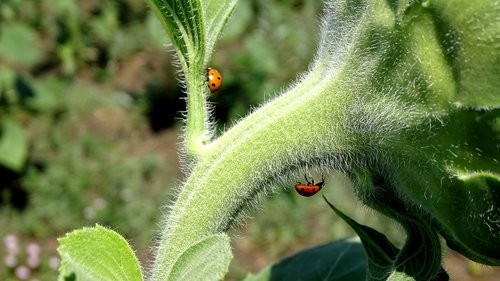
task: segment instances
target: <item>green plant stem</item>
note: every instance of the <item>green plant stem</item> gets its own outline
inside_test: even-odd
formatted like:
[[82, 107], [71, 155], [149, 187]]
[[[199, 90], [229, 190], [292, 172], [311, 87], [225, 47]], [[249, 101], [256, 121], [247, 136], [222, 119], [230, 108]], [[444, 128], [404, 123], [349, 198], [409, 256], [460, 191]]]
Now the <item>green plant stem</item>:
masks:
[[204, 145], [209, 142], [212, 137], [209, 119], [209, 109], [207, 105], [207, 97], [208, 89], [206, 83], [206, 70], [204, 64], [210, 56], [206, 56], [204, 23], [201, 12], [201, 6], [200, 1], [192, 0], [183, 1], [171, 0], [147, 0], [152, 10], [158, 18], [172, 41], [184, 76], [183, 84], [187, 93], [187, 102], [186, 125], [184, 129], [184, 154], [186, 158], [186, 164], [190, 165], [200, 158], [204, 151]]
[[[190, 166], [190, 173], [163, 227], [151, 276], [152, 280], [166, 280], [175, 262], [183, 252], [207, 235], [225, 231], [244, 214], [245, 209], [254, 205], [260, 195], [274, 193], [276, 180], [286, 183], [293, 173], [299, 174], [312, 167], [345, 171], [361, 170], [376, 171], [394, 190], [394, 197], [403, 203], [403, 211], [409, 207], [423, 212], [414, 214], [423, 217], [425, 233], [434, 227], [427, 224], [428, 215], [434, 215], [436, 225], [448, 225], [449, 205], [458, 201], [452, 189], [444, 188], [441, 179], [455, 177], [436, 163], [429, 167], [428, 159], [441, 148], [429, 139], [429, 135], [443, 133], [444, 129], [432, 124], [444, 122], [449, 114], [458, 110], [450, 100], [457, 88], [439, 40], [442, 32], [429, 37], [427, 30], [436, 25], [433, 14], [417, 1], [402, 2], [400, 6], [386, 1], [367, 1], [366, 5], [353, 1], [341, 2], [328, 2], [319, 50], [309, 73], [286, 92], [242, 120], [219, 138], [210, 143], [208, 112], [203, 93], [207, 93], [202, 69], [195, 67], [184, 70], [188, 83], [188, 111], [185, 142], [188, 159], [196, 159], [196, 165]], [[436, 234], [425, 237], [431, 245], [430, 256], [440, 252]], [[425, 164], [434, 176], [430, 182], [421, 171], [425, 169]], [[437, 263], [432, 263], [431, 275], [438, 271]], [[418, 272], [419, 268], [408, 264], [409, 271]], [[418, 170], [422, 173], [414, 177], [407, 176]], [[439, 198], [433, 201], [425, 200], [426, 196]], [[479, 221], [476, 225], [487, 227], [486, 223]], [[459, 224], [454, 230], [464, 230]], [[442, 232], [451, 232], [442, 226]], [[440, 160], [445, 164], [448, 156]], [[396, 10], [405, 15], [394, 14]]]
[[[353, 94], [345, 86], [344, 73], [331, 72], [324, 73], [320, 65], [307, 76], [302, 82], [291, 89], [289, 93], [281, 96], [252, 114], [211, 144], [204, 158], [199, 161], [184, 185], [181, 193], [169, 216], [158, 247], [152, 280], [165, 280], [171, 270], [172, 262], [193, 243], [206, 235], [224, 231], [241, 215], [244, 208], [252, 205], [258, 195], [273, 192], [276, 180], [290, 172], [309, 165], [314, 166], [324, 161], [334, 159], [331, 165], [341, 169], [367, 156], [362, 151], [370, 150], [371, 143], [359, 140], [371, 138], [353, 138], [353, 128], [345, 125], [352, 124], [351, 115], [345, 112], [354, 110]], [[378, 120], [385, 123], [391, 120]], [[380, 97], [379, 102], [386, 104]]]
[[187, 97], [187, 102], [186, 125], [184, 135], [184, 142], [185, 153], [188, 163], [192, 163], [201, 157], [206, 150], [205, 145], [210, 141], [212, 134], [211, 134], [209, 118], [209, 109], [207, 103], [207, 95], [208, 89], [206, 83], [206, 77], [203, 72], [195, 68], [191, 68], [187, 70], [186, 78], [188, 94]]
[[[378, 95], [370, 90], [370, 77], [376, 69], [385, 47], [379, 46], [358, 53], [352, 48], [356, 43], [356, 33], [377, 25], [390, 25], [392, 21], [384, 19], [375, 23], [368, 19], [359, 21], [364, 24], [344, 37], [337, 37], [335, 47], [343, 50], [334, 57], [330, 57], [332, 49], [322, 47], [317, 51], [321, 59], [316, 60], [308, 74], [298, 83], [290, 87], [286, 92], [242, 120], [219, 138], [204, 147], [203, 155], [193, 168], [166, 220], [158, 245], [151, 280], [166, 280], [176, 259], [187, 249], [202, 237], [226, 230], [243, 215], [245, 209], [254, 205], [259, 196], [275, 192], [276, 181], [289, 179], [290, 173], [301, 172], [310, 167], [332, 168], [340, 170], [365, 161], [386, 146], [394, 145], [393, 141], [400, 139], [401, 130], [414, 122], [413, 116], [421, 116], [414, 108], [415, 114], [408, 116], [406, 107], [396, 97], [389, 95]], [[188, 121], [187, 132], [192, 128], [195, 124]], [[188, 146], [194, 138], [186, 136]], [[327, 18], [328, 23], [334, 22]]]

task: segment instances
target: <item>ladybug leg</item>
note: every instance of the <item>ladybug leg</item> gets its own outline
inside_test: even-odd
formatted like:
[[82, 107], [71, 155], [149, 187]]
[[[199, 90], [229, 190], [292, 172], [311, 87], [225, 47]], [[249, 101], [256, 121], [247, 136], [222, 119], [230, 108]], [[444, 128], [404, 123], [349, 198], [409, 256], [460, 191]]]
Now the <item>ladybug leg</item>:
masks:
[[324, 176], [323, 174], [322, 177], [322, 181], [316, 184], [320, 187], [320, 190], [321, 188], [324, 184], [325, 183]]
[[308, 179], [306, 174], [304, 174], [305, 179], [309, 187], [311, 184]]

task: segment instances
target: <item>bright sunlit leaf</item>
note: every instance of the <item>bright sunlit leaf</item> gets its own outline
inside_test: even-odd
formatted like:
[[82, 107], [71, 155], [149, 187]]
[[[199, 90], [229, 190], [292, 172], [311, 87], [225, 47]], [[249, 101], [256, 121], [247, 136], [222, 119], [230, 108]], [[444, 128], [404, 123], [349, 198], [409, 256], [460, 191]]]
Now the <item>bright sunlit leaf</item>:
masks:
[[58, 251], [61, 257], [60, 275], [58, 280], [65, 280], [64, 278], [72, 276], [76, 277], [76, 280], [103, 281], [139, 281], [143, 280], [140, 266], [136, 256], [127, 241], [120, 235], [116, 232], [98, 225], [95, 227], [89, 228], [85, 228], [68, 233], [65, 237], [59, 239], [59, 244]]
[[215, 234], [199, 241], [186, 250], [176, 261], [168, 278], [168, 280], [174, 281], [193, 280], [221, 280], [227, 272], [232, 256], [229, 238], [226, 234]]

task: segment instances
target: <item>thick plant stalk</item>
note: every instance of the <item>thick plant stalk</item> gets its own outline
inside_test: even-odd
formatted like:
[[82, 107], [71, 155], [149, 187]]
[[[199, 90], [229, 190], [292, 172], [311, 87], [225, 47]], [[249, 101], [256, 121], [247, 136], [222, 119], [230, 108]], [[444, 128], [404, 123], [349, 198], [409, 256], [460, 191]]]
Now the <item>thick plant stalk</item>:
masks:
[[[241, 215], [242, 210], [253, 205], [259, 194], [273, 193], [276, 180], [283, 180], [299, 167], [320, 166], [344, 170], [351, 166], [367, 162], [372, 155], [362, 153], [370, 150], [377, 151], [382, 149], [374, 133], [395, 138], [404, 132], [400, 117], [408, 108], [392, 96], [373, 97], [373, 93], [363, 88], [365, 75], [371, 72], [378, 63], [372, 59], [364, 60], [361, 64], [342, 67], [354, 55], [365, 55], [349, 48], [355, 44], [356, 34], [350, 34], [338, 39], [343, 56], [327, 59], [329, 50], [319, 50], [324, 56], [315, 63], [309, 73], [299, 82], [282, 95], [253, 113], [208, 146], [203, 157], [195, 165], [168, 217], [158, 249], [152, 280], [161, 280], [169, 274], [171, 262], [196, 240], [208, 234], [224, 231]], [[407, 118], [404, 122], [418, 122], [427, 115], [416, 112], [412, 118]], [[372, 111], [359, 110], [359, 104], [372, 103]], [[355, 138], [362, 126], [367, 126], [364, 135]], [[386, 131], [369, 131], [372, 126], [382, 128]], [[331, 32], [330, 22], [326, 22], [324, 28]], [[384, 145], [391, 145], [390, 137], [386, 137]], [[379, 48], [381, 55], [385, 51]], [[391, 110], [384, 110], [388, 106]]]
[[[383, 178], [394, 199], [415, 212], [424, 227], [411, 231], [432, 237], [430, 247], [440, 247], [435, 238], [438, 231], [457, 249], [473, 259], [490, 264], [500, 263], [500, 257], [494, 253], [483, 255], [491, 243], [474, 244], [460, 233], [460, 221], [450, 219], [449, 206], [458, 203], [473, 205], [475, 201], [457, 201], [452, 185], [458, 185], [461, 192], [468, 188], [448, 166], [451, 154], [441, 154], [435, 143], [454, 148], [456, 139], [448, 129], [463, 121], [449, 117], [458, 114], [465, 120], [478, 120], [452, 101], [467, 101], [470, 92], [461, 92], [458, 64], [464, 69], [476, 67], [456, 54], [448, 54], [444, 46], [451, 43], [441, 42], [449, 32], [435, 18], [438, 13], [445, 14], [440, 1], [432, 5], [415, 1], [397, 3], [380, 1], [342, 2], [327, 2], [327, 15], [323, 22], [321, 39], [316, 57], [307, 73], [286, 91], [242, 120], [219, 138], [211, 142], [206, 139], [196, 142], [195, 149], [189, 148], [191, 141], [186, 142], [188, 158], [192, 151], [195, 156], [188, 166], [190, 173], [166, 219], [158, 245], [151, 280], [166, 280], [177, 258], [202, 237], [225, 231], [264, 195], [275, 191], [275, 181], [287, 182], [291, 176], [313, 167], [325, 170], [334, 169], [351, 173], [358, 171], [371, 171]], [[187, 109], [197, 111], [195, 120], [204, 120], [205, 127], [187, 119], [186, 140], [190, 140], [191, 129], [196, 128], [193, 136], [209, 127], [206, 108], [198, 108], [203, 102], [189, 104]], [[199, 95], [202, 83], [201, 69], [195, 70], [188, 69], [188, 95]], [[468, 233], [478, 233], [491, 227], [491, 221], [477, 221]], [[439, 267], [439, 258], [429, 262], [431, 270], [425, 274], [432, 276]], [[500, 104], [493, 99], [483, 99], [474, 105], [483, 102], [493, 109]], [[393, 212], [382, 205], [367, 203], [383, 213]], [[440, 256], [440, 249], [436, 248], [435, 253], [426, 256]], [[455, 65], [450, 65], [450, 56], [454, 55]], [[469, 47], [464, 44], [455, 46], [459, 49]], [[491, 198], [487, 204], [499, 204]], [[464, 216], [480, 216], [479, 212]], [[431, 202], [425, 198], [438, 198]], [[480, 130], [492, 130], [486, 126]], [[465, 10], [475, 16], [474, 11]], [[360, 199], [370, 200], [369, 196]]]

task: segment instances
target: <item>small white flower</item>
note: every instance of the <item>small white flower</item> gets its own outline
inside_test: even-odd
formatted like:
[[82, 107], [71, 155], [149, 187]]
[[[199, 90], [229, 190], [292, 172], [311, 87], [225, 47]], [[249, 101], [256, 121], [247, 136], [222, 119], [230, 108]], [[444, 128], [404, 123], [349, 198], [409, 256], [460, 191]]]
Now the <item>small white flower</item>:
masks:
[[4, 258], [4, 262], [6, 266], [10, 268], [14, 268], [17, 264], [18, 263], [17, 258], [14, 254], [9, 254]]
[[28, 267], [24, 266], [20, 266], [15, 269], [15, 274], [17, 278], [21, 280], [25, 280], [28, 279], [31, 273], [30, 269]]
[[53, 270], [57, 270], [59, 267], [60, 263], [60, 259], [56, 256], [53, 256], [49, 258], [49, 262], [48, 263], [50, 268], [55, 269]]

